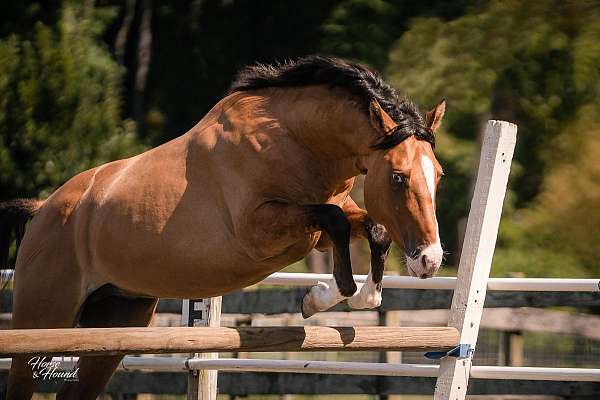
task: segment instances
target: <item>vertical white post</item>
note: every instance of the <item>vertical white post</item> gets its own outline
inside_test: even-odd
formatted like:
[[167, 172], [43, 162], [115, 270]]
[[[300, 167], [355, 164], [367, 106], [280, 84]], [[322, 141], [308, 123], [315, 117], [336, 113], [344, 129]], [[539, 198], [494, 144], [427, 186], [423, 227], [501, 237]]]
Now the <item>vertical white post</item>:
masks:
[[[203, 326], [216, 327], [220, 326], [222, 297], [219, 297], [204, 299], [184, 300], [182, 306], [182, 325], [198, 327]], [[188, 400], [216, 400], [218, 391], [217, 386], [218, 371], [214, 370], [201, 370], [199, 371], [189, 371], [188, 376], [188, 385], [187, 396]], [[214, 359], [218, 357], [218, 353], [191, 353], [190, 357]]]
[[465, 400], [473, 353], [477, 340], [491, 266], [514, 148], [516, 141], [517, 125], [502, 121], [489, 121], [484, 136], [481, 152], [476, 184], [471, 204], [460, 260], [456, 286], [450, 311], [448, 325], [457, 328], [461, 334], [460, 341], [461, 345], [469, 345], [471, 350], [467, 358], [447, 357], [442, 360], [436, 385], [434, 399], [439, 400]]

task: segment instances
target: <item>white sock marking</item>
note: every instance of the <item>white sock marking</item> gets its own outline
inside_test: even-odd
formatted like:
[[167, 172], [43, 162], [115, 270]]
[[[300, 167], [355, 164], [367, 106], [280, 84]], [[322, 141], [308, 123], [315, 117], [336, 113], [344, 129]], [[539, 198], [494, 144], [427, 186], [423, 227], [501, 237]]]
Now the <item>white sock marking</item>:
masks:
[[305, 314], [312, 315], [317, 312], [324, 311], [332, 307], [346, 298], [341, 295], [335, 279], [325, 282], [319, 281], [317, 285], [313, 286], [303, 300], [303, 305]]
[[355, 309], [359, 309], [374, 308], [380, 306], [382, 300], [381, 289], [377, 290], [377, 284], [373, 281], [371, 272], [369, 272], [366, 282], [361, 286], [359, 291], [355, 295], [348, 299], [348, 304], [351, 308]]

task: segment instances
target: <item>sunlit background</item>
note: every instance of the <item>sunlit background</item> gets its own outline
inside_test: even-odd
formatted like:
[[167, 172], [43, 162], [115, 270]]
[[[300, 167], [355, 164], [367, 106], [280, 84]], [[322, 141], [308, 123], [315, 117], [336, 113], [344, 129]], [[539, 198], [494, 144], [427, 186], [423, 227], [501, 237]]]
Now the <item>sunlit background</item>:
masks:
[[[358, 0], [271, 1], [135, 0], [35, 1], [21, 0], [0, 3], [0, 201], [20, 197], [45, 197], [76, 173], [102, 163], [138, 153], [187, 132], [225, 93], [237, 69], [249, 63], [275, 61], [318, 52], [361, 61], [382, 72], [391, 84], [426, 110], [445, 97], [449, 108], [437, 140], [436, 153], [446, 172], [437, 197], [441, 239], [447, 254], [443, 275], [455, 275], [470, 201], [482, 129], [488, 119], [504, 119], [519, 125], [518, 141], [492, 271], [493, 276], [596, 278], [600, 276], [598, 256], [600, 232], [600, 1], [536, 1], [434, 0], [410, 1]], [[525, 365], [600, 366], [599, 336], [568, 331], [523, 333]], [[483, 331], [480, 361], [497, 364], [509, 340], [505, 331]], [[330, 255], [315, 252], [286, 270], [322, 272], [331, 271]], [[366, 244], [353, 244], [354, 272], [366, 273], [369, 259]], [[402, 251], [395, 247], [386, 268], [390, 274], [405, 274]], [[598, 324], [598, 306], [578, 308], [590, 324]], [[353, 197], [362, 202], [362, 188], [359, 180]], [[554, 358], [546, 352], [549, 345], [562, 354]], [[575, 311], [577, 304], [554, 312]]]

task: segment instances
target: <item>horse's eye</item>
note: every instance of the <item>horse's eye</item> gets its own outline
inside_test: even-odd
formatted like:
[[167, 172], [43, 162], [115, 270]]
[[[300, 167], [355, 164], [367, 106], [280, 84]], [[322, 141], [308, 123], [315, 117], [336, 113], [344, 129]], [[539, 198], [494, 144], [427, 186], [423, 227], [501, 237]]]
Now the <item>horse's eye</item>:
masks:
[[406, 182], [406, 176], [403, 174], [399, 172], [393, 172], [392, 175], [392, 183], [395, 185], [404, 185]]

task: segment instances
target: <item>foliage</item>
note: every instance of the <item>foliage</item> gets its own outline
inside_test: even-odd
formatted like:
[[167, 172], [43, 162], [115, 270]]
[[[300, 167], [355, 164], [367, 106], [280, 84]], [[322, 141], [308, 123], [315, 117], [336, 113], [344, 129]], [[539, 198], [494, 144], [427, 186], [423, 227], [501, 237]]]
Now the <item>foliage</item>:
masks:
[[349, 57], [361, 60], [370, 64], [376, 68], [383, 68], [386, 63], [388, 46], [402, 33], [402, 27], [396, 23], [400, 18], [400, 8], [391, 2], [383, 0], [352, 0], [342, 2], [333, 11], [327, 22], [322, 26], [327, 39], [322, 42], [323, 52], [344, 57]]
[[334, 7], [329, 17], [323, 25], [323, 39], [321, 43], [321, 51], [338, 56], [356, 59], [366, 63], [377, 69], [382, 70], [387, 66], [389, 49], [392, 44], [407, 29], [407, 25], [411, 18], [418, 15], [430, 15], [445, 19], [461, 15], [469, 1], [459, 0], [450, 2], [435, 0], [412, 2], [393, 0], [343, 0]]
[[148, 132], [140, 133], [156, 144], [180, 135], [199, 121], [226, 93], [237, 70], [247, 64], [258, 62], [273, 62], [316, 52], [321, 35], [321, 25], [335, 2], [331, 0], [312, 0], [293, 2], [276, 2], [263, 0], [249, 1], [190, 1], [174, 2], [161, 0], [156, 7], [154, 18], [153, 56], [149, 79], [148, 104], [151, 119], [160, 123], [149, 124]]
[[[519, 125], [519, 136], [512, 177], [512, 185], [505, 208], [505, 222], [501, 231], [500, 246], [496, 259], [502, 273], [512, 270], [522, 270], [532, 274], [565, 273], [576, 275], [600, 271], [600, 265], [586, 254], [596, 249], [596, 236], [583, 234], [599, 216], [593, 206], [599, 187], [591, 170], [597, 150], [591, 121], [581, 126], [579, 122], [599, 101], [598, 82], [600, 49], [598, 45], [600, 16], [597, 2], [554, 1], [534, 2], [513, 0], [509, 1], [492, 1], [480, 9], [474, 9], [463, 16], [447, 23], [437, 18], [418, 18], [391, 49], [388, 71], [393, 83], [423, 104], [432, 104], [441, 97], [447, 97], [450, 111], [444, 135], [474, 143], [482, 122], [490, 118], [513, 120]], [[452, 203], [451, 215], [466, 215], [472, 171], [455, 167], [466, 156], [440, 144], [438, 153], [450, 171], [448, 178], [458, 189], [452, 192], [439, 192], [442, 199]], [[552, 201], [561, 187], [563, 192], [559, 201]], [[587, 252], [574, 244], [575, 240], [587, 248]], [[560, 214], [569, 221], [555, 219]], [[453, 237], [451, 232], [445, 232], [446, 237]], [[576, 190], [572, 185], [578, 182]]]
[[2, 198], [45, 196], [76, 173], [107, 161], [126, 156], [142, 149], [137, 142], [134, 125], [120, 118], [121, 101], [120, 96], [121, 70], [98, 39], [103, 29], [103, 21], [109, 16], [66, 3], [56, 27], [51, 27], [38, 22], [29, 38], [12, 35], [0, 40], [0, 166], [0, 190]]
[[597, 158], [600, 153], [600, 119], [596, 113], [597, 104], [590, 104], [581, 108], [573, 123], [566, 127], [557, 140], [557, 148], [563, 160], [553, 167], [546, 177], [540, 194], [532, 207], [515, 213], [503, 223], [501, 233], [501, 249], [496, 258], [496, 274], [504, 274], [510, 271], [526, 271], [530, 276], [583, 277], [598, 276], [600, 269], [597, 256], [600, 233], [600, 165]]

